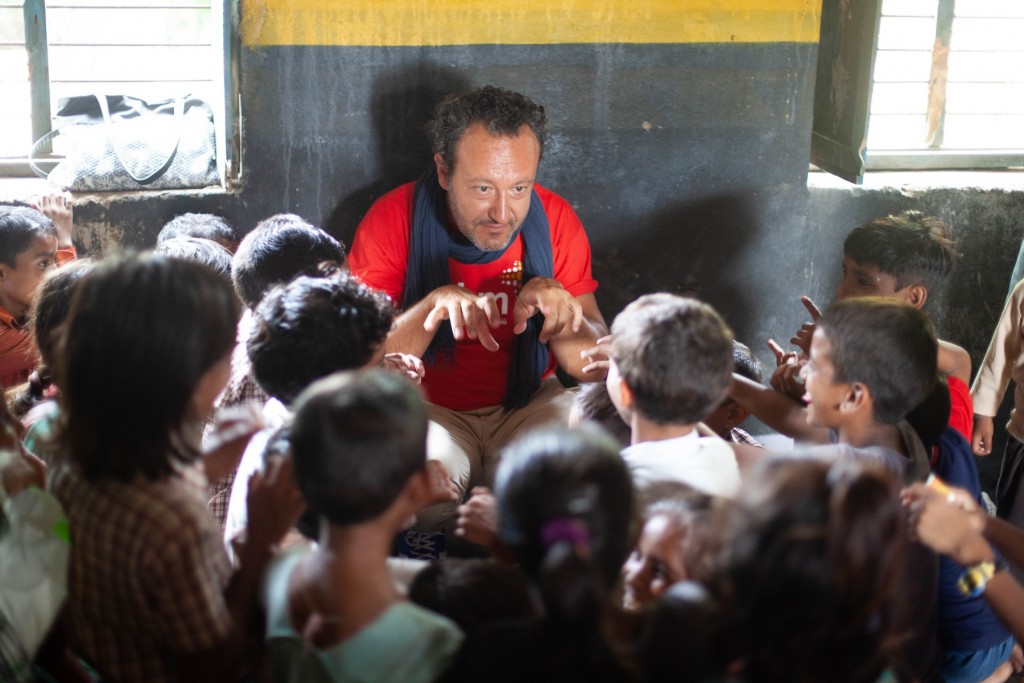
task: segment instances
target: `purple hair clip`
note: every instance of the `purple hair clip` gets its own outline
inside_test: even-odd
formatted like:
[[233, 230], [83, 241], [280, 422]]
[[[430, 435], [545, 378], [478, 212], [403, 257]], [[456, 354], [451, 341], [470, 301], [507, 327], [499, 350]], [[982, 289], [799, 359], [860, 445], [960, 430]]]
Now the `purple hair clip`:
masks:
[[567, 541], [573, 548], [580, 547], [589, 548], [590, 541], [588, 529], [582, 521], [576, 518], [567, 516], [551, 520], [542, 525], [540, 531], [541, 541], [546, 551], [558, 543]]

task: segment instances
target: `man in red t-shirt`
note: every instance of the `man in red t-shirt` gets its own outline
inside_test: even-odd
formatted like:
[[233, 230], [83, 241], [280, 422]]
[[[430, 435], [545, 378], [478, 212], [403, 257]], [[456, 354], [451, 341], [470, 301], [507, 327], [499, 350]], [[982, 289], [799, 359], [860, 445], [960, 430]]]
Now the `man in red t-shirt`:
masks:
[[[497, 463], [496, 450], [517, 433], [542, 423], [565, 420], [571, 400], [553, 375], [556, 364], [579, 381], [603, 381], [603, 372], [584, 370], [590, 361], [580, 355], [608, 331], [593, 294], [598, 285], [591, 275], [589, 243], [577, 215], [564, 199], [535, 183], [543, 146], [546, 120], [543, 108], [520, 94], [488, 86], [463, 96], [449, 96], [440, 104], [429, 127], [434, 153], [434, 166], [417, 181], [392, 190], [373, 205], [357, 229], [348, 261], [353, 272], [368, 284], [389, 294], [402, 311], [386, 343], [386, 350], [424, 357], [427, 369], [423, 382], [435, 421], [445, 428], [455, 448], [443, 461], [453, 479], [465, 492], [472, 484], [490, 484]], [[450, 525], [455, 511], [450, 508], [431, 516], [427, 526]]]

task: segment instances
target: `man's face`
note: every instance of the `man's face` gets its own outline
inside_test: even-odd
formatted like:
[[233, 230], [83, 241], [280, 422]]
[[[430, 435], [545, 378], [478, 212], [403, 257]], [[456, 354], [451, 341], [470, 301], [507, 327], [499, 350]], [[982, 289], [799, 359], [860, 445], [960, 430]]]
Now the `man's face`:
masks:
[[47, 271], [55, 265], [57, 246], [56, 237], [44, 236], [37, 236], [30, 243], [27, 249], [17, 254], [13, 267], [6, 264], [0, 264], [0, 306], [16, 317], [24, 315], [34, 299], [35, 291]]
[[831, 344], [819, 326], [815, 331], [812, 338], [808, 362], [801, 368], [800, 375], [804, 379], [805, 393], [802, 398], [807, 405], [807, 422], [813, 426], [831, 428], [837, 426], [835, 417], [844, 398], [848, 386], [844, 383], [836, 383], [834, 379], [835, 372], [831, 357]]
[[540, 159], [540, 146], [535, 136], [528, 126], [523, 126], [515, 137], [497, 136], [490, 134], [481, 123], [475, 123], [470, 126], [456, 144], [454, 154], [454, 168], [448, 168], [439, 154], [435, 156], [440, 186], [447, 191], [449, 208], [458, 229], [477, 248], [484, 251], [495, 251], [504, 249], [526, 216], [530, 206], [532, 190]]
[[622, 568], [625, 606], [629, 609], [637, 609], [663, 595], [672, 584], [688, 579], [684, 556], [684, 544], [687, 529], [678, 525], [668, 515], [658, 514], [651, 517], [644, 525], [635, 548]]
[[877, 265], [861, 264], [848, 255], [844, 255], [843, 264], [843, 278], [836, 293], [836, 300], [859, 297], [876, 296], [909, 301], [910, 287], [898, 289], [896, 277], [890, 274], [881, 272]]

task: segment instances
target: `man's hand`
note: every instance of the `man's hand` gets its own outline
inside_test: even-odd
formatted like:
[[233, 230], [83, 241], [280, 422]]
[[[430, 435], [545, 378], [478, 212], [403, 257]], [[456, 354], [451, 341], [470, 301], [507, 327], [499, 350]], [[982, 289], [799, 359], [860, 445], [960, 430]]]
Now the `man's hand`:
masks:
[[381, 362], [381, 367], [397, 372], [416, 384], [420, 384], [425, 376], [425, 367], [422, 361], [419, 357], [410, 354], [402, 353], [390, 353], [385, 355]]
[[991, 453], [994, 430], [994, 421], [992, 417], [974, 414], [974, 422], [972, 444], [973, 453], [978, 456], [985, 456]]
[[597, 340], [596, 345], [580, 352], [581, 358], [591, 361], [582, 368], [582, 372], [587, 373], [598, 371], [602, 373], [606, 373], [609, 367], [611, 355], [611, 344], [613, 340], [613, 335], [607, 335]]
[[448, 285], [439, 288], [432, 293], [432, 309], [424, 321], [424, 329], [432, 333], [436, 332], [442, 321], [449, 320], [455, 340], [478, 339], [485, 348], [491, 351], [497, 351], [499, 346], [490, 329], [498, 326], [500, 319], [497, 303], [493, 295], [488, 294], [479, 296], [462, 287], [455, 285]]
[[805, 358], [809, 356], [810, 344], [816, 325], [822, 314], [818, 308], [810, 298], [806, 296], [801, 296], [801, 302], [811, 317], [811, 322], [803, 324], [794, 336], [790, 339], [790, 343], [801, 349], [802, 354]]
[[45, 215], [53, 222], [57, 232], [57, 248], [67, 248], [72, 246], [73, 212], [73, 202], [70, 192], [55, 192], [50, 194], [43, 195], [30, 202], [31, 206]]
[[539, 337], [540, 343], [546, 343], [568, 326], [574, 334], [579, 331], [584, 319], [582, 306], [556, 279], [544, 277], [532, 277], [519, 293], [514, 310], [514, 323], [513, 332], [518, 335], [525, 331], [528, 319], [539, 312], [544, 315], [544, 321]]

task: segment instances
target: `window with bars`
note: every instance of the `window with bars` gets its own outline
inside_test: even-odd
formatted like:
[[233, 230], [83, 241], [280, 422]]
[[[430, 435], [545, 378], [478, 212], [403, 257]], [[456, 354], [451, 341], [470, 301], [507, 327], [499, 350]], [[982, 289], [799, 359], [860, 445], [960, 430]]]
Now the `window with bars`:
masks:
[[[220, 129], [217, 137], [233, 140], [233, 131], [224, 131], [222, 122], [231, 120], [232, 86], [227, 75], [230, 71], [230, 21], [224, 12], [230, 12], [232, 3], [213, 3], [209, 0], [25, 0], [21, 2], [0, 1], [0, 92], [7, 94], [0, 116], [0, 153], [7, 175], [27, 173], [26, 159], [34, 141], [50, 130], [51, 114], [62, 97], [96, 93], [130, 95], [154, 102], [192, 93], [213, 104]], [[59, 156], [60, 137], [56, 139], [53, 152]], [[220, 159], [231, 159], [230, 146]]]
[[824, 3], [815, 104], [814, 162], [851, 180], [856, 180], [867, 170], [954, 168], [1002, 168], [1024, 166], [1024, 41], [1024, 2], [1007, 0], [867, 0], [857, 3]]

